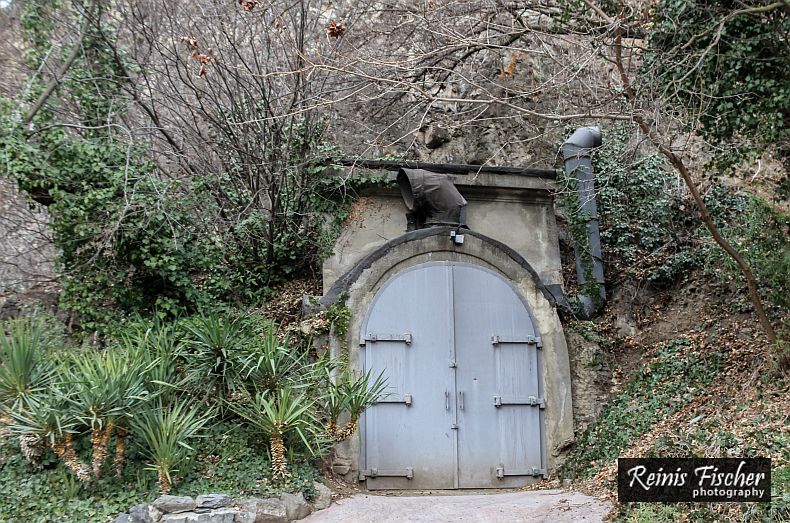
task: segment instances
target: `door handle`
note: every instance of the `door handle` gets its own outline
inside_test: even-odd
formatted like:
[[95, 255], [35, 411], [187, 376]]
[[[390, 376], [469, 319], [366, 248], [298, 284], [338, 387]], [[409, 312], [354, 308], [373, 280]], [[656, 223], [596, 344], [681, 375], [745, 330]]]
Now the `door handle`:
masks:
[[444, 395], [445, 393], [445, 410], [449, 410], [449, 391], [445, 390]]
[[464, 395], [463, 391], [459, 391], [459, 408], [460, 410], [464, 410]]

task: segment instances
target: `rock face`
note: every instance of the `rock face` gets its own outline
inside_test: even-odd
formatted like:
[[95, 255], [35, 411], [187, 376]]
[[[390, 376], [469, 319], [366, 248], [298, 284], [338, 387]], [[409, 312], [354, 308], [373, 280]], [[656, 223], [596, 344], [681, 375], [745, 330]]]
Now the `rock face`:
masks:
[[569, 350], [573, 384], [572, 392], [573, 396], [573, 407], [576, 426], [580, 430], [591, 422], [600, 414], [606, 394], [611, 385], [612, 373], [605, 360], [608, 354], [594, 341], [577, 332], [566, 330], [566, 337]]
[[141, 504], [131, 507], [128, 512], [117, 516], [113, 523], [287, 523], [305, 518], [314, 510], [320, 510], [328, 507], [331, 502], [331, 492], [324, 484], [314, 483], [318, 494], [313, 504], [308, 503], [302, 494], [282, 494], [280, 498], [245, 498], [233, 500], [228, 494], [213, 494], [201, 495], [194, 499], [186, 496], [162, 496], [150, 504]]

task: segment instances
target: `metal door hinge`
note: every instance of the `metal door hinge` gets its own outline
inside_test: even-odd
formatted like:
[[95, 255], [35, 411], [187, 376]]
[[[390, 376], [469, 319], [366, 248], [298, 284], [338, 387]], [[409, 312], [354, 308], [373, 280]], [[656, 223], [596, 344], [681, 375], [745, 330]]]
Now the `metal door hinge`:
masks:
[[534, 345], [540, 350], [543, 346], [542, 341], [540, 336], [511, 337], [495, 335], [491, 337], [491, 342], [495, 347], [500, 344], [521, 344]]
[[413, 338], [411, 333], [399, 334], [390, 334], [369, 333], [365, 337], [360, 344], [363, 345], [367, 342], [373, 343], [385, 341], [400, 341], [404, 343], [409, 346], [412, 344]]
[[374, 468], [359, 471], [359, 479], [363, 480], [367, 478], [388, 477], [404, 477], [409, 480], [413, 479], [413, 467], [406, 467], [405, 469], [399, 470], [389, 470]]
[[412, 405], [412, 394], [406, 394], [402, 396], [403, 397], [395, 395], [382, 398], [377, 401], [377, 404], [386, 403], [402, 403], [408, 406]]
[[504, 467], [497, 467], [496, 472], [496, 477], [501, 480], [508, 476], [531, 476], [535, 477], [540, 476], [547, 477], [547, 470], [539, 467], [531, 467], [526, 470], [508, 470], [506, 471]]
[[494, 406], [498, 408], [502, 406], [536, 406], [541, 409], [545, 409], [545, 399], [531, 396], [525, 399], [516, 399], [512, 400], [508, 399], [504, 399], [500, 396], [494, 396]]

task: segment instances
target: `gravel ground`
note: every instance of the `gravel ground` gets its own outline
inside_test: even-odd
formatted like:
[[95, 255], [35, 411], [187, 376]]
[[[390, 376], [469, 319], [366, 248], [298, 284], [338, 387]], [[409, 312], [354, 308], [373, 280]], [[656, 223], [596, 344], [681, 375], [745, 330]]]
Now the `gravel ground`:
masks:
[[301, 521], [307, 523], [326, 523], [439, 522], [549, 522], [553, 523], [576, 522], [601, 522], [612, 508], [610, 504], [576, 492], [557, 490], [530, 491], [472, 495], [434, 495], [424, 496], [357, 494], [349, 498], [336, 501], [327, 509], [318, 512]]

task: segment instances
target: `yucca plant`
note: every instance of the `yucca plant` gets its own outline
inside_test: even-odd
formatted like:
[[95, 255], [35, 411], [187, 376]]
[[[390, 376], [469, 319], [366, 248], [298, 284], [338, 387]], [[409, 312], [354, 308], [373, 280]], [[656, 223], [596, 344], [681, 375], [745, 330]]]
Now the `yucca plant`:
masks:
[[253, 341], [246, 349], [239, 361], [241, 366], [241, 375], [245, 383], [253, 389], [275, 391], [287, 386], [294, 388], [305, 387], [316, 380], [310, 378], [311, 370], [314, 366], [308, 361], [307, 354], [292, 345], [290, 339], [287, 335], [280, 339], [277, 332], [277, 326], [272, 322], [263, 320]]
[[195, 450], [187, 444], [190, 439], [196, 437], [214, 413], [210, 411], [202, 414], [188, 406], [188, 399], [171, 401], [167, 406], [157, 399], [132, 419], [133, 430], [143, 443], [142, 449], [148, 460], [147, 469], [157, 472], [161, 493], [169, 493], [174, 483], [175, 474], [184, 472]]
[[[166, 324], [156, 320], [152, 322], [139, 318], [135, 323], [129, 326], [121, 336], [119, 342], [123, 353], [127, 355], [128, 360], [138, 362], [142, 371], [144, 386], [150, 398], [158, 397], [161, 404], [166, 405], [175, 399], [175, 394], [185, 383], [185, 379], [179, 375], [176, 364], [178, 340], [177, 331], [174, 324]], [[126, 444], [128, 433], [128, 416], [123, 416], [116, 419], [115, 434], [115, 452], [113, 468], [117, 476], [122, 476], [125, 464]], [[129, 414], [133, 413], [133, 408], [129, 408]]]
[[131, 416], [138, 405], [147, 400], [149, 395], [145, 387], [145, 380], [142, 363], [132, 355], [119, 351], [91, 352], [76, 356], [66, 370], [67, 385], [73, 390], [67, 399], [77, 414], [78, 419], [91, 429], [92, 471], [94, 479], [99, 479], [103, 465], [108, 453], [108, 444], [116, 426], [120, 424], [123, 428], [123, 442], [126, 435], [126, 419]]
[[4, 331], [0, 337], [0, 412], [6, 412], [24, 408], [26, 403], [31, 396], [46, 388], [52, 376], [52, 368], [43, 357], [41, 346], [42, 337], [40, 325], [31, 320], [18, 320], [6, 323], [2, 326]]
[[223, 403], [237, 387], [241, 380], [242, 365], [240, 361], [253, 339], [243, 318], [213, 313], [188, 320], [183, 324], [188, 336], [178, 354], [185, 363], [187, 379], [191, 387], [206, 398], [218, 398], [220, 408], [224, 409]]
[[[0, 335], [0, 414], [20, 411], [26, 409], [32, 396], [46, 389], [53, 375], [53, 366], [44, 358], [42, 328], [41, 324], [33, 320], [27, 319], [14, 321], [3, 324], [3, 331]], [[17, 436], [21, 452], [34, 468], [41, 468], [40, 461], [44, 448], [37, 435], [21, 433]]]
[[[343, 441], [352, 435], [357, 428], [360, 416], [365, 410], [387, 395], [385, 391], [387, 384], [382, 372], [374, 379], [371, 372], [358, 376], [347, 368], [335, 380], [329, 382], [325, 398], [325, 408], [328, 418], [326, 430], [336, 443]], [[338, 420], [344, 412], [348, 413], [348, 420], [342, 428], [338, 427]]]
[[9, 412], [13, 423], [8, 427], [12, 433], [29, 438], [36, 438], [36, 443], [51, 448], [56, 455], [76, 476], [79, 480], [85, 482], [90, 480], [90, 467], [79, 459], [74, 448], [73, 437], [78, 421], [71, 412], [66, 401], [67, 393], [53, 387], [49, 392], [29, 397], [26, 403], [25, 409]]
[[314, 412], [315, 401], [302, 394], [295, 394], [291, 388], [286, 386], [276, 391], [258, 391], [245, 402], [232, 407], [234, 411], [268, 437], [271, 455], [272, 477], [276, 480], [284, 479], [287, 474], [287, 465], [285, 437], [292, 433], [297, 435], [309, 453], [315, 455], [318, 451], [316, 444], [316, 436], [320, 431], [319, 423]]

